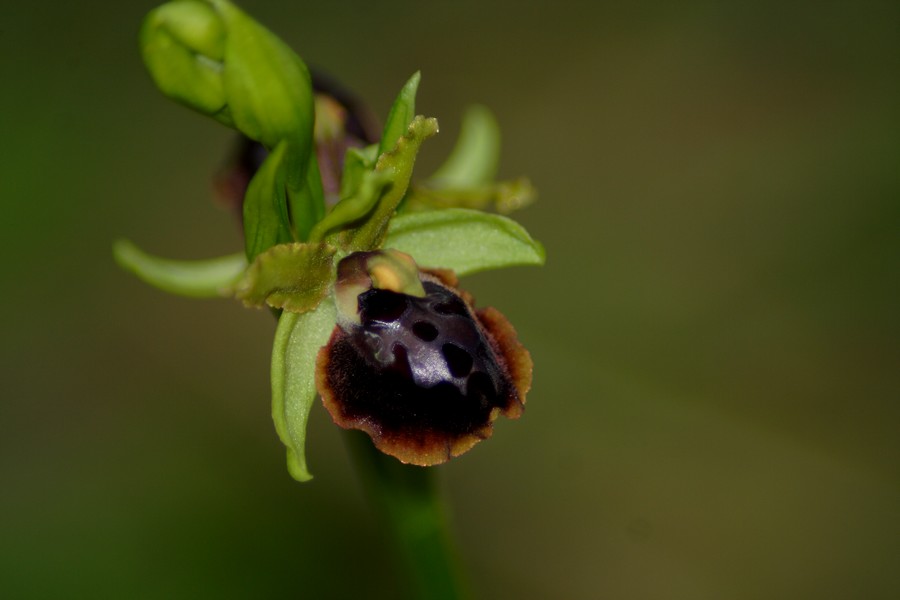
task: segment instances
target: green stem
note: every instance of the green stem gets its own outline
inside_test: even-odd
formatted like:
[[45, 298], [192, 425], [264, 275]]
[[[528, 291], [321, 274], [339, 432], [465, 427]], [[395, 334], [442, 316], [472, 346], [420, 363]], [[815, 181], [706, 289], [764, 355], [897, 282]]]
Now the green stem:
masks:
[[399, 557], [403, 571], [407, 573], [413, 597], [431, 600], [453, 600], [470, 597], [461, 577], [461, 568], [449, 531], [446, 509], [439, 496], [435, 469], [406, 465], [374, 448], [368, 437], [360, 432], [347, 431], [347, 439], [355, 457], [358, 469], [367, 494], [380, 512]]

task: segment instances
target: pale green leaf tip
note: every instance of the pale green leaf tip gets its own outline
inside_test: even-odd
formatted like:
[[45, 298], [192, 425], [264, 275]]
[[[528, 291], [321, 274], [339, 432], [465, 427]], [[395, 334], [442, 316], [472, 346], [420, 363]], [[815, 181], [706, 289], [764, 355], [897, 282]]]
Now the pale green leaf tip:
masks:
[[500, 129], [496, 119], [488, 107], [478, 104], [468, 106], [463, 115], [459, 136], [453, 149], [445, 161], [429, 178], [431, 184], [438, 187], [463, 188], [487, 184], [494, 180], [499, 163], [500, 145]]

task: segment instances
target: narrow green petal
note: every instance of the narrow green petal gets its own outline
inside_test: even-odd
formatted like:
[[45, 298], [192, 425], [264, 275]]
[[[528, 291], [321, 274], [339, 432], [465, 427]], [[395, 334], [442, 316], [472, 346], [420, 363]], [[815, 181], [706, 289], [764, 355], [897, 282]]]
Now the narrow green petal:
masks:
[[306, 463], [305, 446], [306, 429], [310, 410], [317, 395], [315, 382], [316, 360], [319, 349], [326, 344], [335, 326], [336, 316], [333, 300], [325, 299], [315, 310], [302, 314], [284, 312], [280, 317], [273, 347], [271, 376], [272, 392], [272, 414], [277, 433], [287, 448], [287, 462], [289, 472], [294, 479], [303, 482], [312, 478]]
[[415, 115], [415, 101], [417, 90], [421, 77], [420, 72], [416, 71], [404, 85], [392, 106], [387, 119], [379, 146], [379, 155], [389, 151], [393, 148], [399, 138], [405, 134]]
[[346, 250], [355, 251], [367, 251], [381, 247], [387, 232], [389, 222], [408, 189], [417, 155], [422, 143], [438, 132], [438, 124], [436, 119], [416, 116], [410, 124], [405, 134], [398, 139], [393, 149], [380, 155], [376, 164], [375, 171], [388, 177], [391, 185], [381, 197], [366, 219], [358, 227], [344, 231], [337, 242]]
[[150, 285], [171, 293], [184, 296], [201, 298], [212, 297], [226, 297], [231, 295], [232, 287], [247, 267], [246, 259], [241, 253], [208, 260], [186, 261], [169, 260], [149, 255], [127, 240], [118, 240], [113, 247], [113, 254], [119, 265]]
[[343, 172], [341, 176], [341, 181], [340, 198], [346, 198], [353, 196], [359, 187], [366, 172], [373, 170], [375, 166], [378, 156], [378, 146], [374, 144], [361, 149], [352, 147], [348, 149], [345, 155]]
[[290, 188], [290, 180], [288, 180], [287, 196], [290, 209], [290, 218], [292, 229], [296, 238], [301, 241], [309, 240], [310, 233], [316, 223], [322, 219], [325, 214], [325, 205], [324, 192], [316, 153], [312, 152], [309, 156], [309, 164], [306, 171], [306, 178], [301, 189]]
[[464, 275], [480, 271], [516, 265], [542, 265], [545, 260], [544, 250], [540, 243], [532, 239], [525, 229], [511, 219], [498, 215], [473, 210], [454, 208], [449, 209], [399, 215], [391, 221], [384, 247], [396, 249], [411, 255], [421, 267], [452, 269], [458, 275]]
[[353, 195], [349, 197], [341, 199], [333, 208], [313, 229], [310, 235], [310, 241], [318, 241], [324, 238], [327, 233], [358, 220], [362, 218], [370, 212], [378, 202], [382, 195], [384, 189], [392, 182], [388, 174], [376, 171], [366, 171], [362, 175]]

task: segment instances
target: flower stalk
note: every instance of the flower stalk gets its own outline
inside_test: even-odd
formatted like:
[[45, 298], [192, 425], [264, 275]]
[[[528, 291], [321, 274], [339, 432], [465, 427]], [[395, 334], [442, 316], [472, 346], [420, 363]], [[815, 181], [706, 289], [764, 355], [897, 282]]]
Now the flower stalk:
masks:
[[377, 450], [365, 435], [356, 431], [347, 431], [345, 437], [354, 457], [358, 472], [367, 495], [378, 513], [397, 556], [399, 571], [406, 574], [408, 590], [412, 598], [436, 600], [456, 600], [469, 597], [469, 587], [463, 572], [461, 560], [450, 533], [449, 512], [438, 487], [436, 470], [403, 464]]

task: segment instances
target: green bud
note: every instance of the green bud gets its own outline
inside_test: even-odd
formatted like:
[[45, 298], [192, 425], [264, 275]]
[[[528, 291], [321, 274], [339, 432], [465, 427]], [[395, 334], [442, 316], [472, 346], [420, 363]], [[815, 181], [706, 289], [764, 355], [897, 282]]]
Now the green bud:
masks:
[[227, 103], [222, 72], [226, 35], [224, 25], [212, 7], [203, 2], [187, 1], [166, 4], [151, 11], [144, 21], [140, 35], [141, 49], [145, 63], [157, 86], [167, 96], [199, 112], [213, 116], [222, 112]]
[[[168, 3], [152, 11], [145, 21], [141, 34], [141, 43], [144, 60], [156, 84], [168, 96], [202, 113], [213, 117], [271, 148], [284, 140], [288, 141], [296, 164], [306, 165], [311, 146], [314, 118], [313, 93], [308, 69], [297, 55], [276, 36], [226, 0], [183, 0]], [[302, 172], [296, 178], [302, 182]]]

